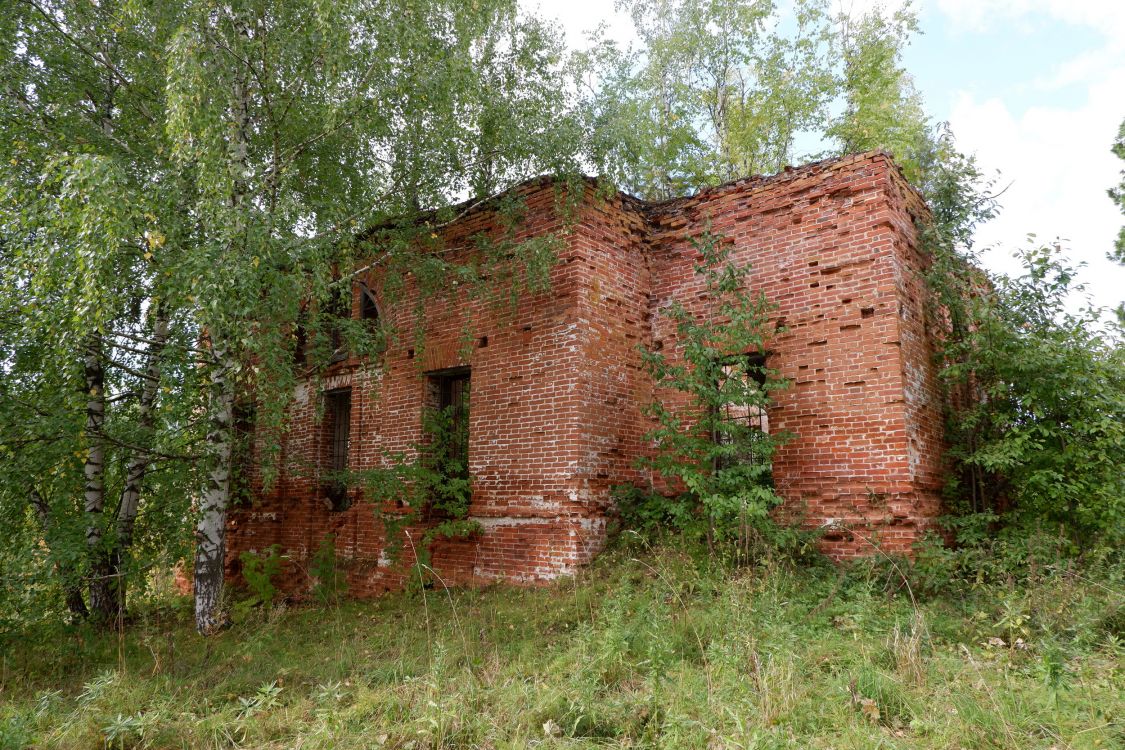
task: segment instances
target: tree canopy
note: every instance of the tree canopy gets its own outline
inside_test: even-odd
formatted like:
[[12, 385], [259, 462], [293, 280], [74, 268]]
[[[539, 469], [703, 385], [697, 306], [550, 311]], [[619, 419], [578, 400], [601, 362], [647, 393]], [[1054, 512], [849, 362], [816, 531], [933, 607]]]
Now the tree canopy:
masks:
[[124, 581], [156, 560], [182, 555], [188, 519], [197, 519], [196, 589], [200, 630], [218, 628], [225, 512], [229, 499], [235, 396], [253, 390], [260, 424], [279, 428], [294, 380], [297, 322], [314, 334], [327, 325], [328, 300], [351, 291], [333, 275], [373, 248], [351, 242], [357, 231], [395, 217], [402, 230], [379, 235], [388, 274], [420, 271], [437, 277], [451, 270], [426, 258], [410, 237], [412, 217], [471, 195], [480, 197], [536, 174], [577, 172], [580, 126], [569, 106], [560, 41], [550, 28], [505, 0], [399, 5], [374, 1], [155, 4], [21, 0], [0, 10], [4, 133], [0, 174], [0, 250], [3, 254], [0, 442], [5, 453], [1, 511], [20, 541], [3, 555], [7, 586], [26, 591], [23, 573], [62, 583], [75, 614], [86, 613], [79, 581], [86, 581], [91, 610], [104, 621], [123, 611]]

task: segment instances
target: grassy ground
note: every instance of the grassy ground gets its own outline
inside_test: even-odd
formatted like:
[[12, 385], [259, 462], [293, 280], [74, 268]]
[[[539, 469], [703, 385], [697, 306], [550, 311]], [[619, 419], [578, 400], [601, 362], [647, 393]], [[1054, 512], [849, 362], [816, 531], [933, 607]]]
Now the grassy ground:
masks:
[[734, 573], [701, 570], [681, 554], [617, 551], [604, 556], [581, 578], [534, 590], [506, 588], [388, 596], [376, 602], [245, 610], [232, 629], [206, 642], [192, 634], [185, 604], [149, 608], [122, 638], [65, 628], [33, 633], [4, 656], [0, 687], [0, 747], [493, 748], [633, 747], [690, 748], [1125, 748], [1121, 576], [1053, 573], [1022, 587], [992, 586], [914, 602], [891, 571], [761, 568]]

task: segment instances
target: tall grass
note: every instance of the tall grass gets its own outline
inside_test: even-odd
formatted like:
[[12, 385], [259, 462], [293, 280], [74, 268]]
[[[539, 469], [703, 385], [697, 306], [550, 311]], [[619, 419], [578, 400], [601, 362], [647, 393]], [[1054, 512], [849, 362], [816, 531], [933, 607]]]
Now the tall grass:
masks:
[[793, 569], [780, 563], [733, 571], [709, 567], [675, 549], [646, 550], [622, 547], [607, 554], [581, 576], [538, 589], [431, 590], [324, 608], [305, 606], [243, 608], [235, 627], [207, 641], [194, 636], [185, 603], [174, 601], [144, 610], [121, 644], [116, 639], [71, 626], [37, 630], [5, 648], [0, 687], [0, 747], [119, 748], [561, 748], [565, 747], [662, 748], [1107, 748], [1125, 742], [1121, 574], [1113, 569], [1053, 570], [1018, 585], [990, 585], [912, 599], [883, 567]]

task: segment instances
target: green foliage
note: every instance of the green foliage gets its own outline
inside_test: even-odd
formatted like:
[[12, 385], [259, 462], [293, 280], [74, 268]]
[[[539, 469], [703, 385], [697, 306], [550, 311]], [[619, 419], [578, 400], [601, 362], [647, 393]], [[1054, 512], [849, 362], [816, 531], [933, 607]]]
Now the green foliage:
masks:
[[656, 385], [656, 396], [645, 412], [659, 424], [645, 437], [654, 443], [654, 454], [641, 459], [640, 467], [654, 471], [670, 483], [673, 498], [632, 488], [620, 488], [617, 493], [625, 524], [647, 532], [662, 523], [731, 551], [736, 557], [753, 558], [775, 530], [769, 511], [781, 502], [772, 485], [772, 454], [785, 435], [771, 434], [765, 429], [771, 392], [787, 386], [765, 363], [769, 339], [776, 331], [768, 322], [773, 306], [761, 295], [748, 291], [748, 268], [739, 266], [730, 259], [730, 244], [709, 232], [692, 241], [699, 257], [696, 267], [711, 308], [700, 317], [677, 300], [662, 312], [675, 326], [675, 350], [642, 350], [643, 366]]
[[909, 5], [890, 14], [879, 7], [856, 15], [846, 9], [836, 13], [824, 0], [805, 0], [785, 5], [764, 0], [629, 0], [619, 4], [631, 13], [640, 46], [624, 50], [596, 31], [587, 50], [573, 56], [572, 67], [580, 95], [580, 110], [587, 124], [589, 159], [609, 178], [634, 193], [650, 199], [664, 199], [737, 178], [778, 172], [786, 165], [818, 156], [880, 150], [891, 152], [907, 177], [933, 202], [944, 198], [930, 187], [971, 160], [952, 150], [946, 125], [931, 123], [903, 59], [903, 52], [919, 29], [916, 14]]
[[[1034, 246], [1020, 254], [1026, 273], [1018, 278], [999, 277], [985, 278], [966, 264], [959, 276], [935, 278], [930, 283], [947, 289], [941, 296], [957, 306], [949, 315], [954, 329], [941, 351], [941, 375], [951, 402], [947, 430], [954, 470], [949, 495], [954, 513], [991, 514], [983, 519], [1014, 523], [1029, 529], [1059, 530], [1084, 546], [1098, 539], [1115, 546], [1125, 539], [1120, 521], [1125, 508], [1125, 479], [1119, 469], [1125, 460], [1125, 352], [1119, 332], [1106, 324], [1100, 311], [1087, 307], [1074, 312], [1069, 303], [1074, 287], [1075, 269], [1066, 263], [1058, 246]], [[960, 283], [955, 292], [948, 290], [951, 283]]]
[[279, 697], [283, 688], [274, 681], [261, 685], [250, 697], [239, 697], [240, 709], [240, 717], [246, 719], [256, 714], [277, 707]]
[[931, 301], [930, 322], [938, 334], [937, 363], [943, 388], [950, 472], [947, 487], [948, 531], [960, 549], [942, 552], [930, 543], [923, 547], [922, 558], [930, 557], [934, 578], [974, 576], [989, 580], [1011, 576], [1020, 566], [1015, 558], [1046, 559], [1032, 548], [1053, 549], [1053, 554], [1076, 554], [1094, 544], [1120, 544], [1125, 486], [1117, 467], [1125, 458], [1125, 400], [1125, 349], [1120, 326], [1108, 321], [1102, 311], [1080, 303], [1082, 288], [1075, 283], [1077, 269], [1068, 263], [1060, 246], [1034, 244], [1017, 254], [1025, 273], [1015, 277], [987, 273], [978, 267], [972, 250], [974, 229], [998, 211], [993, 181], [984, 179], [973, 159], [959, 153], [945, 130], [920, 164], [920, 185], [933, 211], [933, 223], [918, 227], [932, 263], [925, 277]]
[[[953, 134], [946, 124], [938, 124], [930, 132], [912, 163], [914, 184], [925, 198], [932, 215], [932, 222], [918, 228], [931, 251], [934, 274], [960, 278], [964, 273], [965, 254], [970, 252], [973, 246], [975, 229], [981, 224], [995, 217], [999, 210], [998, 197], [995, 190], [996, 177], [988, 178], [979, 170], [975, 156], [967, 156], [958, 150]], [[951, 283], [933, 290], [941, 293], [960, 293]], [[951, 312], [956, 304], [956, 298], [943, 298], [939, 301]]]
[[426, 511], [433, 517], [459, 519], [467, 514], [471, 498], [471, 478], [466, 458], [469, 435], [468, 407], [451, 405], [441, 409], [425, 409], [423, 415], [423, 430], [426, 437], [420, 448], [419, 466], [420, 470], [416, 475], [419, 490], [425, 498]]
[[[392, 559], [398, 559], [407, 540], [412, 547], [421, 581], [429, 581], [431, 574], [427, 569], [430, 560], [429, 549], [435, 540], [470, 537], [481, 532], [480, 523], [468, 518], [472, 495], [472, 478], [466, 461], [469, 423], [467, 405], [423, 409], [423, 441], [414, 446], [414, 459], [401, 454], [387, 457], [386, 467], [354, 472], [373, 502], [374, 513], [385, 528], [385, 553]], [[408, 528], [420, 524], [426, 527], [420, 538], [406, 538]]]
[[[64, 601], [79, 616], [87, 584], [105, 579], [100, 565], [131, 587], [145, 583], [143, 572], [183, 556], [196, 497], [205, 568], [222, 570], [219, 535], [228, 501], [234, 424], [228, 408], [236, 395], [254, 394], [253, 456], [266, 487], [279, 472], [281, 439], [298, 380], [322, 372], [343, 346], [375, 358], [396, 330], [339, 322], [338, 302], [352, 303], [352, 268], [378, 269], [386, 282], [383, 303], [393, 305], [409, 274], [425, 298], [458, 283], [484, 290], [486, 278], [513, 280], [504, 295], [543, 283], [558, 244], [550, 238], [517, 242], [518, 206], [505, 207], [512, 229], [466, 265], [439, 254], [430, 234], [464, 208], [451, 205], [467, 194], [477, 199], [541, 173], [577, 173], [580, 127], [569, 107], [559, 34], [510, 0], [433, 3], [396, 12], [370, 0], [152, 4], [55, 1], [6, 4], [0, 10], [0, 115], [6, 125], [0, 143], [0, 512], [13, 542], [1, 552], [3, 611], [58, 617]], [[92, 356], [104, 371], [103, 424], [90, 423], [83, 361]], [[137, 502], [120, 502], [131, 476]], [[161, 316], [169, 333], [154, 345]], [[310, 346], [294, 357], [302, 330]]]
[[0, 750], [23, 750], [33, 744], [34, 740], [33, 734], [26, 724], [24, 719], [19, 716], [8, 716], [0, 719]]
[[253, 597], [254, 602], [268, 607], [272, 605], [278, 593], [274, 582], [282, 574], [282, 559], [280, 553], [280, 546], [275, 544], [270, 547], [262, 553], [244, 552], [239, 556], [242, 564], [242, 575]]
[[106, 747], [123, 750], [127, 747], [133, 747], [143, 741], [146, 728], [145, 718], [141, 713], [130, 715], [117, 714], [102, 730]]
[[752, 174], [778, 171], [794, 157], [794, 146], [800, 134], [824, 128], [828, 104], [836, 89], [830, 53], [831, 33], [826, 1], [802, 0], [794, 4], [792, 19], [782, 24], [780, 9], [772, 2], [760, 0], [633, 0], [619, 4], [629, 11], [642, 46], [625, 51], [596, 33], [588, 51], [575, 55], [573, 65], [582, 98], [580, 103], [589, 128], [588, 148], [592, 161], [611, 179], [644, 198], [660, 199], [691, 192], [705, 186]]
[[920, 94], [915, 90], [912, 80], [901, 64], [902, 53], [911, 35], [917, 32], [917, 19], [907, 6], [887, 18], [877, 11], [855, 18], [842, 15], [839, 19], [838, 43], [843, 64], [841, 87], [845, 103], [844, 112], [827, 128], [826, 135], [839, 142], [842, 152], [849, 153], [880, 149], [892, 152], [912, 182], [917, 179], [916, 154], [928, 139], [927, 124]]
[[322, 605], [338, 605], [342, 597], [346, 596], [348, 588], [346, 573], [340, 569], [336, 548], [334, 534], [328, 534], [321, 541], [309, 562], [309, 574], [315, 581], [312, 590], [314, 598]]

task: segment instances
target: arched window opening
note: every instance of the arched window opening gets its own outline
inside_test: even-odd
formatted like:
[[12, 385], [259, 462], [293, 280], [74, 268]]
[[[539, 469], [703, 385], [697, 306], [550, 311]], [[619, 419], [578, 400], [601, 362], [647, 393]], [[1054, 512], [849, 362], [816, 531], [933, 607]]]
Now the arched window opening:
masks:
[[373, 326], [378, 325], [380, 318], [379, 310], [373, 292], [365, 285], [361, 285], [360, 290], [360, 319], [367, 322]]

